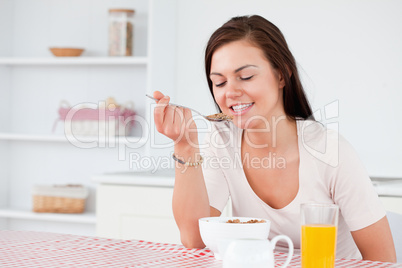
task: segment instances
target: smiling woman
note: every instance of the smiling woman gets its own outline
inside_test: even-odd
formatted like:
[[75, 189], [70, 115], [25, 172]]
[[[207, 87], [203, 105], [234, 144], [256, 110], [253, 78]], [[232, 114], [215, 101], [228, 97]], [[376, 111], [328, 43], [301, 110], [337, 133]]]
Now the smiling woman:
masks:
[[[270, 239], [278, 234], [285, 234], [291, 238], [295, 246], [296, 252], [300, 252], [300, 205], [309, 202], [339, 205], [340, 211], [337, 238], [337, 258], [360, 258], [385, 261], [395, 261], [395, 250], [385, 212], [358, 156], [350, 144], [337, 132], [326, 129], [314, 120], [311, 109], [300, 81], [295, 61], [280, 30], [274, 25], [260, 16], [234, 17], [213, 33], [208, 43], [205, 54], [205, 68], [210, 91], [221, 112], [233, 116], [233, 122], [212, 125], [212, 131], [206, 135], [204, 144], [198, 144], [198, 132], [189, 110], [169, 106], [169, 98], [160, 92], [155, 92], [154, 97], [160, 100], [155, 109], [155, 123], [158, 131], [175, 141], [174, 155], [178, 159], [173, 200], [173, 210], [183, 244], [188, 247], [205, 247], [199, 231], [198, 218], [219, 216], [230, 197], [235, 217], [252, 217], [269, 219], [271, 223]], [[281, 166], [263, 164], [267, 156], [284, 160]], [[187, 169], [181, 162], [193, 163]], [[220, 164], [212, 166], [213, 162]]]

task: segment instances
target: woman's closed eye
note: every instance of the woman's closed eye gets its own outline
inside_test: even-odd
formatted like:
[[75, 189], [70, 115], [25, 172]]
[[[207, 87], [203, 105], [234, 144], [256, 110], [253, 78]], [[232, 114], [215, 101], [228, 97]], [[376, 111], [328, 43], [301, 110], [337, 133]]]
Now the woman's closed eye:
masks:
[[240, 77], [240, 80], [247, 81], [245, 80], [249, 80], [254, 77], [253, 76], [253, 75], [246, 77]]
[[[246, 81], [251, 79], [255, 76], [253, 75], [245, 77], [239, 77], [237, 78], [243, 81]], [[215, 87], [223, 87], [226, 83], [226, 81], [216, 84], [215, 83]]]
[[226, 81], [218, 84], [215, 84], [216, 87], [223, 87], [226, 83]]

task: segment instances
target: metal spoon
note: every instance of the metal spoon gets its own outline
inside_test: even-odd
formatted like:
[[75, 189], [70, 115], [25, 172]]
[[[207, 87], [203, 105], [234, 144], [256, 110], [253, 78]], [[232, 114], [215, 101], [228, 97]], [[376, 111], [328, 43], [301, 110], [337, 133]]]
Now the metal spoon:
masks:
[[[201, 116], [207, 120], [213, 122], [231, 122], [233, 118], [222, 113], [220, 114], [215, 114], [206, 116], [202, 114], [196, 110], [192, 109], [193, 108], [186, 107], [182, 105], [178, 105], [170, 102], [169, 104], [174, 106], [181, 107], [189, 109], [197, 114]], [[154, 98], [151, 96], [147, 94], [146, 95], [147, 97], [156, 101], [159, 101], [159, 99]]]

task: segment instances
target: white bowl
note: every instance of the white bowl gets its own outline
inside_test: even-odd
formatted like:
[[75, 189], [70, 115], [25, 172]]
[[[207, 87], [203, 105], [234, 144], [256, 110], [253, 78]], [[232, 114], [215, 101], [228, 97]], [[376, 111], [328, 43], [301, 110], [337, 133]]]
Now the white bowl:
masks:
[[[270, 221], [266, 219], [243, 217], [207, 217], [199, 219], [199, 226], [201, 237], [205, 245], [212, 251], [213, 251], [216, 259], [223, 259], [223, 251], [233, 239], [268, 239], [270, 228]], [[242, 222], [246, 222], [250, 220], [256, 220], [260, 221], [263, 220], [266, 222], [256, 223], [227, 223], [228, 220], [233, 220], [238, 219]]]

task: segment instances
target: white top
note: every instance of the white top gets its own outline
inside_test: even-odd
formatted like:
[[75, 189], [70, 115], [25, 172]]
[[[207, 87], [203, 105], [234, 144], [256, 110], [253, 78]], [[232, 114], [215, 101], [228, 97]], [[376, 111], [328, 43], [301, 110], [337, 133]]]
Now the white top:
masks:
[[[277, 235], [282, 234], [289, 236], [293, 241], [296, 253], [300, 254], [300, 204], [309, 202], [338, 204], [340, 208], [337, 243], [337, 258], [362, 258], [354, 242], [350, 232], [364, 228], [380, 220], [386, 213], [374, 189], [370, 179], [366, 171], [353, 148], [338, 132], [324, 128], [322, 124], [314, 121], [297, 120], [297, 126], [298, 142], [300, 159], [299, 164], [299, 190], [293, 201], [283, 208], [279, 209], [272, 208], [259, 198], [252, 189], [248, 182], [243, 169], [241, 158], [241, 144], [243, 130], [230, 123], [213, 124], [211, 132], [206, 135], [204, 142], [200, 148], [204, 158], [203, 173], [211, 206], [222, 211], [230, 197], [232, 202], [233, 216], [264, 218], [271, 221], [270, 239]], [[264, 162], [265, 166], [274, 165], [278, 167], [282, 164], [279, 157], [272, 155]], [[276, 250], [287, 252], [286, 243], [279, 241]]]

